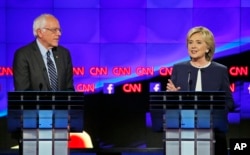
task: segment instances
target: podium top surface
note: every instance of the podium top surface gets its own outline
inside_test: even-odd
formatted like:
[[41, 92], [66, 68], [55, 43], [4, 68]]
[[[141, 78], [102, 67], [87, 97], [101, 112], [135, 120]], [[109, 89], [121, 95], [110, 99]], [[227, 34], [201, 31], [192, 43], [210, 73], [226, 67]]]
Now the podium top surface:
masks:
[[215, 91], [217, 92], [211, 91], [178, 91], [172, 92], [163, 91], [159, 92], [154, 92], [150, 93], [150, 103], [153, 104], [159, 104], [172, 105], [176, 105], [176, 103], [186, 105], [194, 105], [192, 104], [201, 105], [208, 105], [216, 103], [215, 106], [225, 105], [225, 92], [221, 91]]
[[35, 103], [39, 104], [41, 103], [46, 104], [50, 104], [51, 102], [60, 104], [64, 104], [70, 102], [70, 103], [79, 104], [81, 105], [83, 103], [84, 99], [84, 94], [81, 92], [66, 91], [52, 92], [38, 91], [40, 92], [34, 91], [17, 91], [15, 92], [8, 92], [8, 104], [10, 105], [21, 104], [30, 105]]

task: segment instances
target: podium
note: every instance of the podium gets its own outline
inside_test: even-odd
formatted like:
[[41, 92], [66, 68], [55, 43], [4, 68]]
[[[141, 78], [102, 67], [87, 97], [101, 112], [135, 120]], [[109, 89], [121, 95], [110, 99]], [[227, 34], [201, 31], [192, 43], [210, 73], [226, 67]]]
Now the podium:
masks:
[[21, 150], [23, 155], [69, 155], [68, 143], [69, 139], [69, 132], [76, 132], [83, 131], [83, 106], [84, 98], [83, 93], [77, 92], [28, 92], [8, 92], [8, 113], [7, 117], [8, 127], [8, 131], [13, 133], [18, 132], [20, 133], [20, 139], [22, 142]]
[[215, 143], [214, 134], [215, 130], [223, 131], [227, 131], [227, 115], [225, 103], [225, 92], [180, 92], [182, 91], [175, 92], [168, 92], [150, 92], [150, 102], [149, 109], [151, 113], [153, 128], [162, 128], [163, 133], [163, 139], [164, 149], [165, 155], [214, 155], [214, 141]]

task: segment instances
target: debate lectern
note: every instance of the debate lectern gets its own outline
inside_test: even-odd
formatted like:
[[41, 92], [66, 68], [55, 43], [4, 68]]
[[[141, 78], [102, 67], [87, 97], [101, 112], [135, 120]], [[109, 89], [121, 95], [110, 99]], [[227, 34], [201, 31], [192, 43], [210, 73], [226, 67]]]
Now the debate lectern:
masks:
[[20, 139], [22, 142], [22, 146], [19, 146], [22, 151], [22, 155], [69, 155], [68, 143], [69, 139], [69, 132], [76, 132], [83, 131], [83, 104], [84, 98], [83, 93], [77, 92], [38, 92], [8, 92], [8, 132], [20, 132]]
[[[149, 109], [151, 113], [152, 120], [152, 124], [157, 126], [157, 121], [159, 127], [159, 118], [161, 121], [161, 125], [163, 133], [163, 142], [165, 155], [214, 155], [214, 131], [217, 130], [224, 131], [227, 127], [227, 116], [225, 102], [225, 92], [180, 92], [182, 91], [174, 92], [165, 92], [150, 92], [150, 102]], [[157, 114], [162, 114], [161, 116], [157, 118]], [[154, 118], [154, 114], [156, 114], [156, 118]]]

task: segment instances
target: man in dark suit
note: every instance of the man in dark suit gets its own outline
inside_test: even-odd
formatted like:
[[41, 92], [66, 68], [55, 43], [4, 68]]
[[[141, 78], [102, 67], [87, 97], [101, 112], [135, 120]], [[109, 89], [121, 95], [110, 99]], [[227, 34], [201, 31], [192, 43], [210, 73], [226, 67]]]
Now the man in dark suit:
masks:
[[50, 57], [55, 67], [57, 76], [57, 87], [56, 91], [74, 91], [73, 80], [73, 70], [71, 56], [68, 50], [63, 47], [58, 45], [59, 40], [61, 36], [61, 30], [59, 22], [53, 15], [49, 14], [42, 14], [34, 20], [33, 29], [33, 33], [36, 39], [36, 40], [29, 44], [25, 46], [18, 49], [15, 53], [14, 57], [13, 66], [14, 86], [16, 91], [52, 91], [51, 84], [51, 80], [49, 74], [47, 63], [47, 52], [50, 51]]
[[[61, 36], [61, 30], [59, 22], [56, 17], [50, 14], [42, 14], [34, 20], [33, 27], [33, 33], [36, 39], [31, 43], [20, 48], [15, 52], [13, 64], [13, 71], [14, 85], [15, 91], [74, 91], [73, 78], [73, 67], [70, 53], [67, 49], [63, 47], [58, 45], [59, 40]], [[22, 142], [20, 139], [20, 133], [18, 133], [13, 135], [14, 138], [18, 139], [19, 145], [19, 154], [22, 155], [23, 152], [22, 147]]]

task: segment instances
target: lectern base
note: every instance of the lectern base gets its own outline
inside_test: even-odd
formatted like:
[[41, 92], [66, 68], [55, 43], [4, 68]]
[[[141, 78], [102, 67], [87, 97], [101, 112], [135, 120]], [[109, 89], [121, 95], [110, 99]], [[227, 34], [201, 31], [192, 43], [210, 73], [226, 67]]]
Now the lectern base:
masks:
[[165, 155], [214, 155], [213, 150], [214, 143], [213, 142], [213, 131], [210, 129], [167, 129], [165, 132]]
[[25, 155], [69, 155], [68, 142], [68, 130], [66, 129], [24, 129], [23, 131], [23, 135], [22, 154]]

